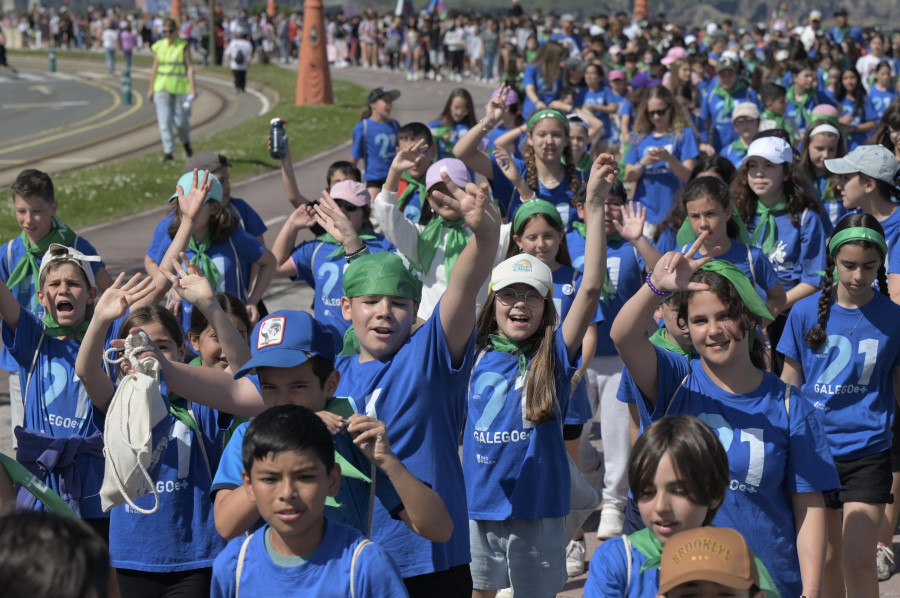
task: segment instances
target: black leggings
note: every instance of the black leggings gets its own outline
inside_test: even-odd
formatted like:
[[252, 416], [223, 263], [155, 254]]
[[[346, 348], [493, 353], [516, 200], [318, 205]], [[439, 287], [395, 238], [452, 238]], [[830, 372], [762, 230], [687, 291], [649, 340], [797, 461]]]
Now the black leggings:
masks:
[[121, 598], [208, 598], [210, 594], [212, 574], [212, 568], [204, 568], [185, 571], [166, 573], [149, 572], [124, 569], [116, 569], [118, 585]]
[[444, 571], [430, 573], [403, 579], [410, 598], [470, 598], [473, 590], [473, 584], [469, 564], [456, 566]]

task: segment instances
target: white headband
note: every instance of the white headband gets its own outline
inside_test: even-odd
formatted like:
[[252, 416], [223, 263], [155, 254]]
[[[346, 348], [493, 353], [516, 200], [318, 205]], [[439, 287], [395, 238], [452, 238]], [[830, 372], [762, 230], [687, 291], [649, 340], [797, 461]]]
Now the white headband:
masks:
[[811, 137], [824, 133], [829, 133], [838, 137], [842, 136], [840, 132], [837, 128], [830, 124], [823, 124], [815, 129], [812, 134]]

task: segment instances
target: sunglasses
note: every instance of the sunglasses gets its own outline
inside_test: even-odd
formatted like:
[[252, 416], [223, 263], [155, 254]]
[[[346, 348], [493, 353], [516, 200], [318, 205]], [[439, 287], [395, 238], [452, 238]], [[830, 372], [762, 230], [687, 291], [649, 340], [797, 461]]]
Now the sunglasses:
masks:
[[536, 308], [542, 305], [546, 299], [535, 290], [528, 290], [524, 295], [520, 294], [515, 290], [511, 288], [505, 288], [497, 291], [496, 296], [497, 300], [505, 306], [513, 306], [521, 300], [530, 308]]
[[355, 212], [361, 208], [361, 207], [342, 200], [335, 200], [337, 205], [343, 212], [347, 213], [351, 213]]
[[660, 116], [662, 116], [669, 112], [669, 107], [666, 107], [666, 108], [658, 110], [648, 110], [647, 112], [649, 117]]

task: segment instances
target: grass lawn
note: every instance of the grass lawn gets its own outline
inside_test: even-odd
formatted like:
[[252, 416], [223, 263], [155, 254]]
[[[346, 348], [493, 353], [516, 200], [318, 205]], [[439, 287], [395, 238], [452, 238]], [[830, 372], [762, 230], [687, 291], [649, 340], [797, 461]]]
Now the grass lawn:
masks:
[[[232, 165], [230, 175], [233, 183], [250, 176], [280, 168], [279, 162], [270, 157], [266, 148], [266, 138], [271, 118], [277, 116], [287, 121], [293, 159], [298, 160], [348, 139], [365, 103], [367, 90], [353, 83], [333, 80], [335, 105], [295, 107], [293, 103], [297, 73], [275, 66], [254, 64], [250, 80], [272, 89], [278, 95], [270, 112], [203, 139], [197, 139], [192, 143], [195, 152], [215, 150], [225, 154]], [[77, 230], [85, 226], [115, 219], [160, 205], [173, 191], [184, 164], [180, 159], [163, 164], [159, 160], [162, 154], [161, 150], [147, 155], [110, 162], [54, 176], [59, 218]], [[19, 234], [11, 205], [9, 188], [0, 190], [0, 241], [4, 242]], [[82, 52], [58, 52], [58, 60], [62, 61], [70, 58], [103, 61], [103, 54]], [[223, 67], [198, 68], [198, 73], [209, 76], [219, 76], [231, 81], [231, 71]], [[150, 67], [150, 57], [136, 56], [135, 65]], [[46, 52], [14, 52], [10, 55], [46, 55]]]

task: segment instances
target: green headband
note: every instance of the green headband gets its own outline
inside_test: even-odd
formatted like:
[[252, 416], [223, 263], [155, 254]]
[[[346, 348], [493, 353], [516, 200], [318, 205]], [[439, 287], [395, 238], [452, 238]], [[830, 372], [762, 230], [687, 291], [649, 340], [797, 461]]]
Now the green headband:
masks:
[[520, 233], [520, 228], [526, 219], [536, 214], [543, 214], [548, 216], [557, 224], [560, 229], [564, 229], [564, 227], [561, 216], [554, 204], [542, 199], [534, 199], [525, 202], [519, 207], [514, 216], [513, 225], [513, 231], [516, 235]]
[[570, 126], [567, 118], [560, 112], [554, 109], [543, 109], [534, 113], [529, 119], [527, 123], [527, 129], [530, 134], [539, 121], [546, 118], [554, 118], [562, 123], [567, 134], [569, 133]]
[[417, 303], [421, 302], [422, 282], [414, 272], [412, 266], [402, 257], [398, 254], [386, 251], [362, 256], [352, 262], [344, 272], [343, 283], [344, 295], [351, 298], [367, 295], [383, 295], [403, 297], [411, 300]]
[[876, 245], [881, 251], [883, 256], [887, 257], [888, 249], [884, 237], [875, 230], [865, 227], [851, 227], [835, 233], [831, 238], [828, 245], [829, 253], [833, 257], [842, 245], [854, 241], [867, 241]]
[[735, 288], [746, 307], [753, 313], [763, 318], [774, 320], [773, 316], [762, 300], [753, 284], [745, 274], [730, 262], [726, 260], [713, 260], [700, 267], [700, 271], [714, 272], [726, 278]]

